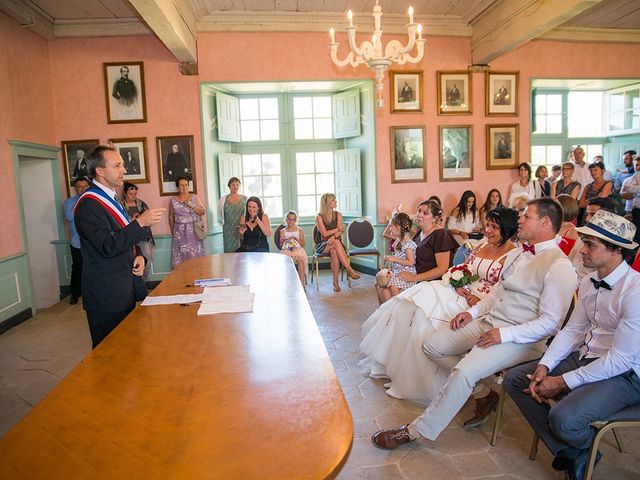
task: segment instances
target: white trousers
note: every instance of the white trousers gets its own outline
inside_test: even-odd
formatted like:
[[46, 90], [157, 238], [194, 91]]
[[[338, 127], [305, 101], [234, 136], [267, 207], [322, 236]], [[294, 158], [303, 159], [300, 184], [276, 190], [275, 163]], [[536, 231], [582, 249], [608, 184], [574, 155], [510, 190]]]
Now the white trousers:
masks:
[[441, 329], [434, 333], [423, 345], [423, 352], [434, 362], [451, 372], [445, 384], [421, 416], [412, 422], [411, 426], [423, 436], [434, 441], [461, 409], [471, 394], [477, 382], [503, 369], [539, 358], [544, 350], [544, 341], [527, 344], [507, 343], [496, 345], [483, 349], [475, 346], [480, 336], [493, 327], [487, 317], [480, 317], [459, 330]]

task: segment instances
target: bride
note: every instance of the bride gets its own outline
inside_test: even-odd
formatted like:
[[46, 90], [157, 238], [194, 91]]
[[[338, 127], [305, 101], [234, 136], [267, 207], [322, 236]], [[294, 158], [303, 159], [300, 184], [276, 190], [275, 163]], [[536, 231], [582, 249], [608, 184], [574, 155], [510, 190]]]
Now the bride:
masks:
[[372, 378], [390, 378], [388, 394], [394, 397], [428, 404], [445, 382], [450, 372], [440, 370], [422, 353], [422, 346], [427, 336], [436, 329], [449, 328], [449, 320], [458, 313], [476, 304], [486, 294], [499, 279], [505, 256], [516, 246], [510, 241], [518, 231], [518, 213], [512, 209], [499, 207], [486, 213], [486, 243], [479, 246], [470, 253], [465, 262], [470, 271], [481, 278], [466, 287], [454, 289], [450, 284], [444, 285], [441, 280], [420, 283], [406, 290], [381, 305], [363, 324], [360, 350], [368, 356], [359, 363]]

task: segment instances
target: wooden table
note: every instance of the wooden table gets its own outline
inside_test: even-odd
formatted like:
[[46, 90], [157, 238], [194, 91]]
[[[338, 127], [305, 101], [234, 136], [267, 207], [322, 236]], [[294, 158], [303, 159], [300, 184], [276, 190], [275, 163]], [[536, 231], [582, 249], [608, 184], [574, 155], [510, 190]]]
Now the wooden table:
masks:
[[234, 285], [248, 284], [255, 293], [254, 313], [195, 316], [199, 305], [138, 307], [41, 402], [16, 427], [0, 440], [0, 479], [31, 478], [84, 479], [105, 478], [132, 479], [162, 478], [173, 479], [330, 478], [337, 474], [351, 447], [352, 417], [291, 260], [280, 254], [253, 253], [217, 255], [190, 260], [177, 268], [154, 290], [153, 295], [196, 293], [202, 289], [186, 286], [198, 278], [222, 276], [231, 278]]

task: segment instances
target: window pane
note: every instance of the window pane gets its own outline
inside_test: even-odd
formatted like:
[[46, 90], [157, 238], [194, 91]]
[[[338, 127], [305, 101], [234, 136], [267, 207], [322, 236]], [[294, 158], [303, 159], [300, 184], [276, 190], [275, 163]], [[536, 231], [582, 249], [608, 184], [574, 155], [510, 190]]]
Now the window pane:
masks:
[[312, 118], [312, 102], [310, 97], [295, 97], [293, 101], [294, 111], [294, 118]]
[[568, 97], [568, 133], [569, 137], [579, 137], [602, 136], [603, 101], [602, 92], [569, 92]]
[[245, 176], [260, 175], [261, 173], [261, 160], [260, 155], [242, 155], [243, 165], [243, 171]]
[[263, 154], [262, 157], [262, 168], [263, 174], [280, 174], [280, 154]]
[[333, 156], [333, 152], [316, 152], [315, 157], [316, 155], [316, 172], [333, 172], [333, 163], [334, 161]]
[[312, 119], [296, 119], [294, 123], [295, 127], [295, 139], [313, 139], [313, 134]]
[[259, 122], [256, 120], [249, 121], [241, 121], [241, 141], [256, 141], [260, 140]]
[[268, 141], [279, 140], [279, 124], [278, 120], [263, 120], [260, 122], [261, 136], [261, 140]]
[[550, 165], [561, 164], [563, 160], [562, 159], [562, 147], [558, 145], [556, 146], [547, 146], [547, 164]]
[[562, 115], [547, 115], [547, 128], [546, 133], [550, 134], [553, 133], [562, 133]]
[[315, 176], [312, 174], [306, 174], [300, 175], [300, 173], [297, 177], [297, 189], [298, 195], [307, 195], [316, 193], [315, 188]]
[[316, 207], [316, 196], [298, 196], [298, 212], [299, 216], [315, 216], [319, 210]]
[[640, 108], [640, 90], [633, 90], [628, 92], [628, 97], [629, 99], [628, 104], [629, 108], [633, 108], [635, 109]]
[[321, 119], [314, 119], [314, 138], [319, 139], [332, 138], [332, 122], [330, 118], [323, 118]]
[[259, 118], [258, 99], [244, 99], [240, 98], [240, 120], [250, 120]]
[[536, 114], [542, 114], [546, 113], [546, 95], [540, 94], [536, 94], [535, 97], [535, 108]]
[[313, 97], [313, 117], [331, 117], [331, 97]]
[[333, 174], [318, 174], [316, 177], [316, 192], [321, 193], [334, 192], [334, 178]]
[[547, 109], [546, 113], [551, 114], [562, 114], [562, 95], [547, 95]]
[[586, 150], [586, 159], [588, 162], [593, 160], [594, 157], [598, 155], [603, 155], [603, 149], [601, 144], [598, 144], [594, 145], [586, 145], [584, 146]]
[[609, 118], [610, 123], [609, 128], [610, 130], [614, 130], [623, 129], [624, 127], [624, 113], [622, 112], [612, 112], [610, 115], [610, 120]]
[[624, 93], [616, 93], [618, 94], [614, 94], [610, 95], [610, 108], [612, 112], [617, 112], [623, 110], [625, 107], [625, 98]]
[[309, 173], [314, 171], [314, 154], [311, 152], [300, 152], [296, 154], [296, 170], [298, 174], [305, 173]]
[[244, 176], [245, 189], [245, 195], [250, 196], [255, 196], [262, 197], [262, 177], [257, 176], [253, 177]]
[[266, 197], [261, 200], [263, 204], [263, 210], [270, 218], [277, 217], [282, 217], [283, 213], [282, 202], [282, 197]]
[[536, 128], [535, 133], [543, 134], [546, 133], [546, 115], [536, 114]]
[[271, 175], [263, 177], [263, 196], [281, 196], [282, 192], [281, 177], [279, 176], [274, 176]]
[[260, 116], [261, 119], [279, 119], [278, 110], [278, 103], [277, 98], [259, 98]]
[[531, 160], [533, 165], [537, 165], [546, 164], [546, 146], [531, 146]]

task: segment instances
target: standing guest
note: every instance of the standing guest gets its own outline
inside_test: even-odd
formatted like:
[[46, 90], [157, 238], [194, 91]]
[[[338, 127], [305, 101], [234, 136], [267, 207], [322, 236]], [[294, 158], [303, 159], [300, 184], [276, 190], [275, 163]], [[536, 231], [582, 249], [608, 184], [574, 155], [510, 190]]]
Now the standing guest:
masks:
[[84, 193], [78, 201], [75, 208], [75, 224], [80, 238], [83, 261], [82, 282], [83, 306], [86, 311], [93, 348], [97, 346], [126, 316], [135, 307], [136, 297], [136, 284], [143, 281], [134, 279], [143, 275], [145, 264], [144, 256], [136, 254], [136, 244], [146, 238], [145, 227], [154, 225], [160, 220], [165, 208], [149, 209], [130, 222], [126, 214], [117, 200], [116, 188], [122, 187], [126, 171], [123, 160], [114, 147], [98, 146], [87, 158], [88, 170], [93, 179], [92, 185]]
[[241, 217], [246, 208], [247, 197], [238, 193], [240, 188], [241, 182], [239, 178], [235, 177], [231, 177], [228, 182], [228, 186], [230, 190], [230, 194], [222, 196], [218, 204], [218, 216], [223, 226], [223, 234], [224, 252], [227, 253], [235, 252], [239, 247], [238, 232]]
[[605, 161], [603, 156], [601, 155], [595, 155], [592, 160], [592, 164], [598, 163], [602, 163], [604, 170], [603, 177], [605, 181], [613, 181], [613, 176], [610, 171], [607, 170], [605, 166]]
[[391, 235], [396, 239], [393, 246], [394, 255], [384, 255], [384, 261], [391, 264], [391, 277], [388, 287], [382, 287], [376, 283], [376, 291], [380, 305], [384, 302], [415, 284], [414, 282], [406, 282], [398, 276], [399, 272], [406, 271], [412, 274], [416, 274], [415, 263], [415, 251], [417, 247], [415, 243], [412, 239], [412, 228], [413, 222], [409, 216], [405, 213], [398, 213], [391, 219]]
[[531, 199], [535, 198], [535, 188], [534, 183], [531, 179], [532, 175], [532, 170], [530, 164], [526, 162], [521, 162], [518, 168], [519, 180], [512, 185], [510, 190], [510, 194], [509, 198], [513, 197], [515, 194], [523, 192], [528, 194]]
[[571, 196], [577, 200], [580, 190], [580, 183], [572, 178], [575, 168], [574, 164], [570, 162], [566, 162], [562, 164], [562, 178], [561, 178], [551, 185], [551, 198], [554, 198], [561, 194], [566, 194]]
[[169, 225], [173, 235], [172, 256], [172, 268], [189, 259], [205, 255], [203, 241], [196, 236], [195, 229], [195, 222], [201, 216], [205, 214], [205, 209], [202, 205], [197, 196], [189, 193], [189, 178], [186, 176], [179, 176], [175, 181], [178, 191], [177, 195], [171, 198], [169, 206]]
[[74, 209], [77, 202], [80, 197], [90, 186], [89, 180], [85, 178], [79, 177], [74, 180], [73, 185], [76, 192], [76, 195], [65, 200], [63, 207], [63, 211], [65, 219], [68, 223], [71, 240], [70, 241], [70, 249], [72, 260], [71, 278], [70, 282], [71, 298], [69, 303], [73, 305], [78, 303], [78, 299], [81, 295], [81, 287], [82, 259], [80, 239], [77, 232], [74, 221]]
[[315, 245], [315, 252], [320, 253], [329, 254], [331, 259], [331, 268], [333, 279], [333, 287], [335, 293], [341, 291], [338, 281], [338, 277], [341, 264], [346, 270], [348, 275], [353, 279], [359, 279], [360, 276], [352, 267], [341, 239], [344, 230], [344, 226], [341, 213], [335, 210], [337, 203], [334, 193], [326, 193], [321, 196], [320, 203], [320, 211], [316, 217], [316, 230], [314, 239]]
[[[508, 253], [497, 287], [474, 306], [452, 318], [449, 329], [438, 330], [428, 337], [422, 348], [427, 357], [445, 371], [450, 372], [449, 378], [422, 415], [411, 423], [395, 429], [380, 430], [371, 437], [376, 448], [393, 449], [422, 437], [435, 440], [464, 405], [478, 382], [500, 370], [539, 357], [544, 350], [545, 338], [556, 333], [562, 319], [566, 314], [577, 285], [576, 273], [569, 261], [556, 245], [555, 237], [561, 225], [562, 212], [558, 203], [548, 198], [531, 200], [519, 221], [519, 237], [524, 245]], [[473, 425], [481, 425], [484, 419], [476, 418]]]
[[551, 184], [558, 180], [558, 179], [561, 175], [562, 171], [562, 167], [559, 165], [553, 165], [551, 168], [551, 177], [548, 179]]
[[534, 181], [535, 194], [535, 198], [550, 197], [551, 185], [547, 179], [548, 175], [548, 171], [546, 166], [541, 165], [537, 167], [535, 173], [536, 181]]
[[605, 169], [604, 164], [600, 162], [589, 164], [589, 169], [593, 181], [586, 186], [581, 197], [579, 202], [580, 208], [586, 208], [588, 199], [597, 197], [606, 198], [611, 195], [613, 188], [613, 182], [604, 180], [604, 175]]
[[240, 252], [269, 252], [269, 248], [267, 239], [271, 234], [270, 220], [267, 214], [263, 212], [262, 204], [259, 198], [255, 196], [252, 196], [247, 200], [245, 213], [240, 218], [240, 223], [238, 231], [240, 242], [240, 247], [235, 251]]
[[636, 226], [636, 232], [634, 241], [639, 242], [640, 240], [640, 155], [637, 155], [634, 160], [634, 165], [635, 171], [634, 175], [626, 179], [623, 183], [621, 194], [622, 198], [631, 202], [632, 209], [631, 210], [633, 224]]
[[462, 195], [457, 206], [451, 212], [446, 224], [447, 230], [460, 245], [470, 238], [470, 234], [480, 234], [482, 228], [480, 220], [480, 216], [477, 210], [476, 199], [475, 194], [471, 191], [467, 190]]
[[575, 223], [579, 210], [577, 201], [572, 197], [566, 194], [562, 194], [555, 198], [561, 206], [563, 211], [563, 220], [560, 229], [558, 233], [559, 241], [558, 245], [565, 255], [569, 256], [578, 238]]
[[[633, 161], [636, 155], [636, 150], [629, 150], [623, 153], [623, 160], [624, 168], [618, 170], [616, 176], [614, 183], [614, 192], [621, 194], [622, 185], [624, 181], [634, 175], [635, 171]], [[631, 215], [633, 201], [630, 199], [624, 199], [624, 210], [626, 215]]]
[[292, 257], [297, 266], [298, 273], [301, 283], [305, 289], [308, 265], [308, 257], [305, 250], [305, 242], [304, 231], [297, 226], [298, 217], [296, 211], [290, 210], [286, 215], [286, 228], [283, 228], [280, 232], [281, 253], [286, 255]]
[[[121, 203], [131, 220], [135, 220], [140, 214], [149, 209], [148, 205], [143, 201], [137, 197], [138, 187], [134, 184], [125, 181], [123, 190], [124, 197]], [[155, 252], [155, 242], [150, 225], [143, 228], [147, 234], [147, 239], [138, 243], [141, 253], [146, 259], [143, 277], [146, 281], [149, 275]]]
[[587, 185], [593, 181], [592, 177], [589, 170], [589, 165], [584, 161], [585, 153], [584, 149], [580, 144], [573, 147], [570, 155], [574, 165], [574, 171], [572, 175], [574, 180], [580, 183], [580, 190], [577, 198], [581, 197], [583, 192]]
[[566, 326], [556, 336], [541, 359], [512, 369], [507, 373], [504, 384], [507, 391], [532, 427], [554, 456], [553, 468], [567, 471], [569, 479], [584, 479], [589, 450], [595, 434], [590, 422], [605, 419], [622, 409], [640, 402], [640, 273], [631, 270], [625, 259], [638, 245], [632, 241], [635, 231], [633, 224], [619, 216], [602, 210], [597, 212], [586, 226], [578, 229], [584, 245], [581, 250], [585, 266], [596, 269], [581, 282], [576, 306]]
[[501, 194], [499, 190], [494, 188], [490, 190], [482, 207], [480, 208], [479, 212], [483, 233], [486, 229], [487, 225], [487, 213], [503, 205], [502, 198]]

